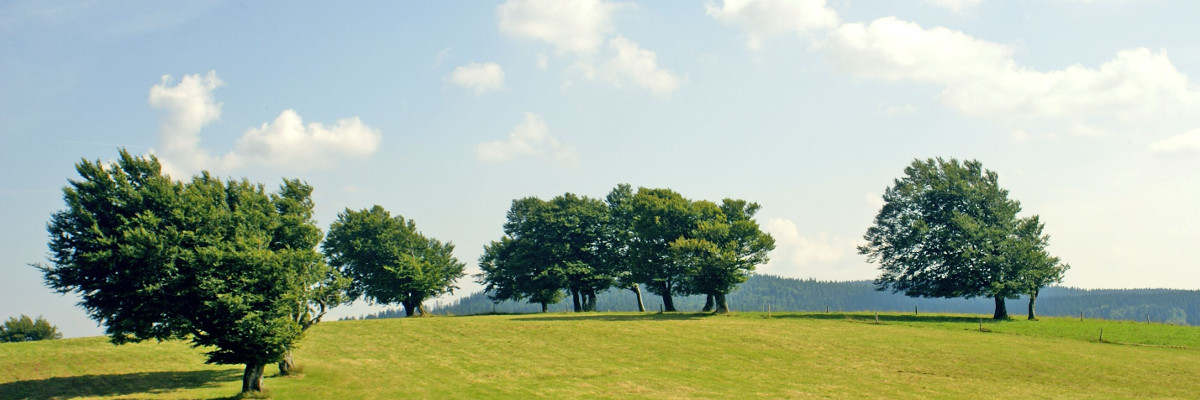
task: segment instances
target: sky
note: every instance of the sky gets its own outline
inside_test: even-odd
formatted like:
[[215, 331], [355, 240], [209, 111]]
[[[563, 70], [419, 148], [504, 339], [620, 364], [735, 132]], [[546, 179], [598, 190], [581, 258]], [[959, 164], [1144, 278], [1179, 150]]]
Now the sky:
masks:
[[[158, 156], [171, 176], [183, 180], [202, 170], [276, 187], [285, 178], [300, 178], [314, 186], [318, 224], [325, 230], [340, 211], [380, 205], [415, 222], [423, 234], [456, 244], [455, 254], [474, 274], [483, 245], [501, 236], [505, 213], [514, 198], [548, 198], [568, 192], [601, 198], [617, 184], [671, 188], [692, 199], [742, 198], [763, 205], [757, 219], [778, 243], [761, 273], [817, 280], [868, 280], [878, 273], [855, 249], [882, 203], [880, 196], [915, 158], [978, 159], [1023, 206], [1022, 216], [1039, 215], [1051, 237], [1049, 251], [1071, 265], [1063, 284], [1078, 288], [1200, 288], [1200, 84], [1200, 44], [1195, 20], [1200, 2], [1157, 0], [775, 0], [620, 2], [595, 0], [518, 0], [484, 2], [56, 1], [15, 0], [0, 5], [0, 248], [0, 318], [43, 315], [70, 337], [104, 333], [76, 304], [78, 296], [53, 293], [31, 263], [46, 262], [48, 217], [64, 207], [62, 192], [80, 159], [112, 161], [121, 149]], [[327, 319], [374, 312], [380, 307], [361, 303], [333, 310]], [[459, 281], [458, 296], [481, 289], [470, 275]]]

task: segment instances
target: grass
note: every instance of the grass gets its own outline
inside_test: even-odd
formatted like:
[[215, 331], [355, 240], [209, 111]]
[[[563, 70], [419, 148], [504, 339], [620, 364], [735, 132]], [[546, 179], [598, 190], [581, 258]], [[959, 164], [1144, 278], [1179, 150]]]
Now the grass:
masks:
[[[1200, 391], [1200, 328], [1060, 318], [982, 322], [975, 316], [880, 314], [878, 325], [873, 313], [772, 313], [739, 313], [734, 315], [601, 313], [561, 314], [510, 315], [326, 322], [314, 327], [295, 354], [304, 374], [293, 377], [269, 377], [264, 384], [274, 399], [366, 398], [773, 398], [954, 398], [977, 397], [1051, 398], [1190, 398]], [[32, 343], [0, 344], [0, 398], [228, 398], [240, 389], [240, 366], [205, 366], [199, 351], [175, 342], [112, 346], [99, 337]], [[1105, 342], [1097, 341], [1103, 328]]]

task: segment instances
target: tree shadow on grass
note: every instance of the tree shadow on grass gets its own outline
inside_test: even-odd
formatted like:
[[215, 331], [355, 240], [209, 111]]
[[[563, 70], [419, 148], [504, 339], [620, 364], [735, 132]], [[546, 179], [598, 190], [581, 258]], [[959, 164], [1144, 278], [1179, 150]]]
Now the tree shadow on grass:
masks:
[[[989, 317], [962, 315], [947, 315], [933, 314], [923, 315], [880, 313], [877, 318], [881, 322], [926, 323], [977, 323], [981, 318], [986, 322], [995, 322]], [[825, 320], [850, 320], [866, 322], [874, 322], [876, 315], [870, 312], [858, 312], [846, 313], [836, 312], [834, 313], [790, 313], [772, 314], [771, 319], [802, 319]]]
[[514, 321], [610, 321], [618, 322], [623, 321], [644, 321], [667, 320], [688, 320], [712, 317], [712, 313], [671, 312], [665, 313], [648, 313], [594, 314], [586, 313], [556, 314], [536, 314], [525, 317], [513, 318]]
[[89, 375], [0, 383], [0, 399], [54, 399], [84, 397], [102, 397], [135, 395], [141, 393], [159, 393], [182, 389], [192, 389], [218, 386], [224, 382], [241, 379], [242, 369], [235, 369], [188, 371], [176, 371], [99, 375]]

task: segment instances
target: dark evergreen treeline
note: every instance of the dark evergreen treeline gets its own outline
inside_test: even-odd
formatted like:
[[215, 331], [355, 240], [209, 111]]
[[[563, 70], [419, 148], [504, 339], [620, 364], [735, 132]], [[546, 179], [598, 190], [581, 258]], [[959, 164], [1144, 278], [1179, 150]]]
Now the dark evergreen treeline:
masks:
[[[833, 282], [784, 278], [766, 275], [754, 275], [729, 295], [730, 307], [736, 311], [762, 311], [769, 304], [774, 311], [878, 311], [911, 312], [916, 308], [919, 313], [951, 313], [990, 314], [994, 305], [990, 298], [913, 298], [898, 294], [876, 291], [870, 281]], [[1147, 317], [1154, 322], [1193, 325], [1200, 325], [1200, 291], [1160, 289], [1103, 289], [1093, 290], [1057, 287], [1043, 289], [1038, 298], [1039, 314], [1045, 316], [1078, 316], [1082, 311], [1086, 318], [1145, 321]], [[433, 307], [431, 313], [437, 315], [468, 315], [492, 313], [532, 313], [540, 311], [540, 305], [507, 301], [495, 304], [481, 291], [452, 303]], [[631, 291], [614, 289], [598, 293], [598, 311], [636, 311], [636, 299]], [[698, 311], [704, 306], [705, 296], [676, 297], [676, 307], [682, 311]], [[369, 315], [364, 318], [404, 317], [403, 310], [395, 309]], [[650, 311], [660, 310], [661, 298], [645, 297], [646, 309]], [[569, 299], [550, 306], [552, 312], [569, 311], [572, 307]], [[1021, 309], [1027, 306], [1027, 298], [1008, 300], [1008, 308]]]

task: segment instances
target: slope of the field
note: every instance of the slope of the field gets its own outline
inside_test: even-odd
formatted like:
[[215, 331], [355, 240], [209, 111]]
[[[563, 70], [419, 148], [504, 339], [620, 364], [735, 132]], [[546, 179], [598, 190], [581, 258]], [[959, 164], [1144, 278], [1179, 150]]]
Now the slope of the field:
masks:
[[[295, 354], [303, 375], [265, 379], [270, 397], [282, 399], [397, 398], [807, 398], [1190, 398], [1200, 391], [1200, 328], [1155, 324], [1069, 319], [994, 322], [966, 316], [883, 314], [848, 314], [800, 313], [777, 314], [745, 313], [733, 315], [604, 313], [447, 317], [327, 322], [314, 327]], [[228, 398], [239, 390], [241, 369], [236, 366], [203, 365], [200, 351], [177, 342], [112, 346], [101, 337], [0, 345], [0, 398]]]

